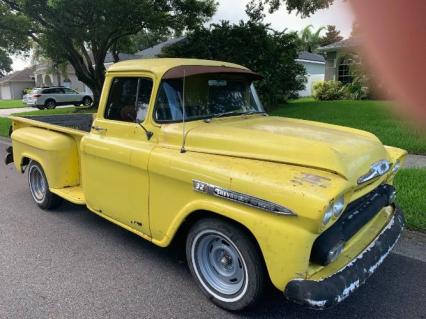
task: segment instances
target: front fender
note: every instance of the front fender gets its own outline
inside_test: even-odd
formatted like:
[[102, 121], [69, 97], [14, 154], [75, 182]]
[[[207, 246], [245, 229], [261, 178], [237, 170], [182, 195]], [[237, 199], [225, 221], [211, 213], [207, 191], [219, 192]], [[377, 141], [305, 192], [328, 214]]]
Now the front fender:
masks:
[[210, 200], [205, 200], [199, 199], [191, 202], [180, 210], [173, 220], [167, 232], [161, 240], [152, 239], [154, 243], [160, 246], [168, 246], [176, 233], [185, 220], [194, 215], [203, 213], [207, 211], [234, 221], [234, 222], [243, 226], [251, 233], [256, 240], [259, 246], [272, 282], [278, 289], [282, 290], [291, 279], [305, 277], [309, 262], [310, 251], [316, 235], [309, 232], [302, 228], [297, 226], [299, 217], [295, 216], [291, 216], [277, 215], [261, 211], [256, 209], [214, 199]]
[[22, 166], [25, 158], [36, 161], [42, 166], [48, 180], [50, 188], [62, 188], [80, 185], [79, 163], [77, 145], [76, 141], [71, 137], [64, 134], [33, 127], [26, 127], [15, 130], [12, 134], [13, 155], [15, 166], [18, 171], [24, 170]]

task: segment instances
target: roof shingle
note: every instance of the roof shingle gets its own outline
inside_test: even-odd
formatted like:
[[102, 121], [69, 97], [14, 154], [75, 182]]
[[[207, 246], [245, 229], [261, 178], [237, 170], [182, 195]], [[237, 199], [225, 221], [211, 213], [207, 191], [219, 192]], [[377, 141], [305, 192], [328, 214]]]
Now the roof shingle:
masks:
[[1, 78], [0, 79], [0, 83], [11, 82], [28, 81], [32, 81], [34, 77], [34, 71], [35, 67], [31, 67], [27, 68], [20, 71], [17, 71], [13, 73], [7, 75]]

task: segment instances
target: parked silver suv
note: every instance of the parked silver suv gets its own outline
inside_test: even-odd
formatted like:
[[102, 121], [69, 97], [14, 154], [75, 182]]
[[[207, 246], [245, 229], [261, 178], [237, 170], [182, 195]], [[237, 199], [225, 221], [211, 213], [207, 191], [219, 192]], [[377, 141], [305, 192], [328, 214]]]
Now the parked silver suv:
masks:
[[37, 88], [32, 91], [26, 98], [26, 104], [33, 107], [36, 107], [40, 109], [53, 109], [60, 105], [80, 105], [91, 106], [93, 99], [92, 95], [85, 93], [79, 93], [75, 90], [63, 87], [49, 87], [47, 88]]

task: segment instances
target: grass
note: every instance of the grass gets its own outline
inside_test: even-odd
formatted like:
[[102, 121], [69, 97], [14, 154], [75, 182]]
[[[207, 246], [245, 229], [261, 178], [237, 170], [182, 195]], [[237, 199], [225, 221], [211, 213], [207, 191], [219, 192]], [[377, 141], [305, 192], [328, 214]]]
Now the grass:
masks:
[[18, 99], [20, 100], [0, 100], [0, 109], [21, 108], [27, 106], [22, 103], [22, 100]]
[[[15, 113], [13, 115], [23, 116], [26, 115], [56, 115], [76, 113], [90, 113], [94, 111], [94, 109], [87, 109], [80, 107], [71, 107], [67, 108], [63, 108], [50, 110], [40, 110], [27, 112]], [[11, 122], [8, 118], [0, 117], [0, 136], [7, 137], [9, 132], [9, 129]]]
[[418, 230], [426, 232], [426, 168], [413, 168], [411, 169], [402, 169], [396, 176], [394, 182], [398, 192], [397, 201], [403, 210], [405, 214], [407, 227], [413, 230]]
[[273, 115], [317, 121], [351, 127], [371, 132], [377, 136], [384, 144], [399, 147], [405, 149], [412, 154], [419, 154], [426, 155], [426, 137], [419, 132], [410, 127], [408, 123], [403, 120], [396, 117], [392, 112], [390, 103], [378, 101], [316, 101], [313, 99], [305, 98], [292, 101], [273, 111]]

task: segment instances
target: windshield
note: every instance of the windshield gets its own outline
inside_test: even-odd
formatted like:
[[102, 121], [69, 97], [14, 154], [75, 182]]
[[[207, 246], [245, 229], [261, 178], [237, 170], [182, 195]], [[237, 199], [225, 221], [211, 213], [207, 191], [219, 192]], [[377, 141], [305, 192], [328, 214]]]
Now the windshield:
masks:
[[183, 104], [185, 107], [185, 121], [196, 120], [224, 116], [238, 115], [250, 113], [259, 113], [264, 111], [253, 84], [252, 81], [245, 76], [240, 74], [204, 74], [192, 76], [182, 79], [177, 79], [163, 80], [160, 86], [155, 109], [155, 117], [158, 122], [178, 122], [183, 120]]

